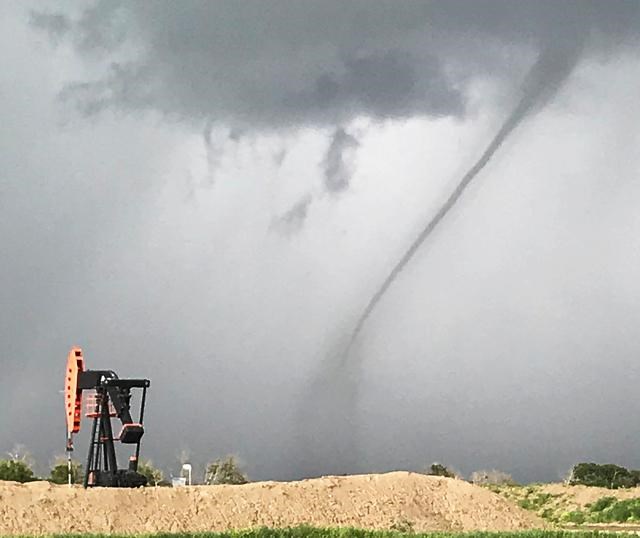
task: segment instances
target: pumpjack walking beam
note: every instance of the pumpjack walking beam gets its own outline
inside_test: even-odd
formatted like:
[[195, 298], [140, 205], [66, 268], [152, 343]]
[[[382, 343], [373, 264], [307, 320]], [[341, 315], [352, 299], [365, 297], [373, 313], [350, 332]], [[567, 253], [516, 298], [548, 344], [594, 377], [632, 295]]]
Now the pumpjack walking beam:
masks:
[[[120, 379], [112, 370], [85, 370], [83, 354], [81, 348], [73, 348], [68, 355], [65, 390], [65, 402], [67, 414], [67, 451], [73, 451], [73, 435], [80, 431], [82, 413], [83, 391], [93, 391], [92, 396], [87, 398], [88, 408], [86, 416], [93, 420], [84, 484], [85, 488], [94, 486], [135, 487], [146, 485], [146, 478], [137, 471], [141, 440], [144, 433], [143, 424], [147, 390], [150, 386], [149, 379]], [[135, 445], [134, 455], [130, 458], [128, 468], [118, 469], [115, 441], [128, 445]], [[131, 414], [132, 389], [142, 389], [138, 421], [134, 421]], [[114, 437], [111, 421], [116, 416], [122, 424], [122, 428], [118, 436]]]

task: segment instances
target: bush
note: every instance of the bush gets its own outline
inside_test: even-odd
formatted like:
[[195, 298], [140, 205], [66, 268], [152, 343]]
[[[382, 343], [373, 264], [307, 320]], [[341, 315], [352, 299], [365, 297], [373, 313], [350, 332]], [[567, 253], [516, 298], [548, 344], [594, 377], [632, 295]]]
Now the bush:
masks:
[[580, 463], [573, 467], [569, 481], [570, 485], [580, 485], [609, 488], [610, 489], [627, 488], [636, 486], [640, 484], [640, 471], [630, 470], [620, 466], [612, 464]]
[[614, 497], [602, 497], [592, 504], [589, 508], [591, 512], [600, 512], [611, 506], [617, 502], [617, 499]]
[[0, 480], [7, 481], [12, 481], [24, 483], [36, 480], [33, 472], [30, 466], [25, 461], [15, 460], [0, 460]]
[[141, 460], [138, 464], [137, 472], [141, 474], [147, 478], [147, 486], [158, 486], [164, 484], [164, 473], [159, 469], [154, 467], [150, 460]]
[[640, 499], [628, 499], [619, 501], [611, 497], [606, 497], [596, 502], [590, 509], [590, 519], [597, 523], [627, 522], [640, 520]]
[[399, 533], [406, 534], [414, 534], [414, 523], [406, 518], [407, 517], [402, 517], [392, 525], [391, 524], [390, 530], [395, 531]]
[[603, 497], [591, 505], [587, 505], [587, 511], [584, 512], [579, 510], [571, 512], [564, 513], [561, 518], [562, 521], [576, 523], [580, 524], [585, 523], [623, 523], [640, 521], [640, 498], [635, 498], [622, 500], [618, 500], [613, 497]]
[[585, 514], [579, 510], [568, 512], [562, 515], [561, 520], [567, 522], [579, 524], [583, 524], [585, 522], [586, 518]]
[[456, 474], [446, 466], [439, 463], [432, 463], [427, 474], [433, 476], [441, 476], [451, 478], [455, 478]]
[[225, 459], [219, 459], [208, 465], [205, 481], [207, 485], [224, 484], [244, 484], [248, 482], [246, 475], [240, 470], [238, 464], [233, 456], [230, 456]]
[[550, 493], [540, 492], [535, 493], [527, 493], [523, 499], [518, 502], [519, 506], [525, 509], [535, 511], [541, 510], [545, 505], [553, 500], [557, 496]]
[[[67, 461], [59, 460], [51, 470], [50, 474], [49, 481], [56, 484], [68, 484], [69, 472]], [[72, 483], [77, 484], [82, 483], [83, 479], [82, 465], [78, 462], [72, 461], [71, 472]]]

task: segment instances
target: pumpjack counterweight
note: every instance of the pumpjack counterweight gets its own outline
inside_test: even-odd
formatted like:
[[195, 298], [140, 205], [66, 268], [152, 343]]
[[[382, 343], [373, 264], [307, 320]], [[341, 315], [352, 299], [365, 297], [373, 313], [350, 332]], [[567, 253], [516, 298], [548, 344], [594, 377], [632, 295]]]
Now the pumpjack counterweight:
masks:
[[[120, 379], [112, 370], [85, 370], [83, 354], [81, 348], [73, 347], [68, 356], [65, 389], [65, 403], [67, 415], [67, 451], [73, 451], [73, 435], [80, 431], [82, 414], [83, 394], [86, 391], [86, 417], [92, 419], [92, 424], [86, 471], [84, 477], [84, 487], [138, 487], [146, 485], [147, 481], [146, 477], [137, 472], [141, 440], [144, 433], [143, 424], [147, 390], [150, 386], [149, 379]], [[115, 440], [125, 445], [133, 445], [134, 451], [127, 468], [118, 468]], [[142, 389], [137, 422], [132, 418], [131, 411], [132, 389]], [[119, 436], [113, 437], [112, 418], [118, 418], [122, 425]]]

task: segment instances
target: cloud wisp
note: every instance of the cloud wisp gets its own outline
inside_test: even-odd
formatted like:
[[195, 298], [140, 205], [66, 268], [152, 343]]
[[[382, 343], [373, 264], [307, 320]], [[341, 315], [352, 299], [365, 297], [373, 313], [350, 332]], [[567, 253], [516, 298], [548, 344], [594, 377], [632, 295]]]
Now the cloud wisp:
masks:
[[347, 132], [344, 128], [340, 127], [335, 130], [323, 162], [325, 188], [331, 193], [338, 193], [348, 189], [355, 167], [355, 154], [360, 144], [355, 137]]

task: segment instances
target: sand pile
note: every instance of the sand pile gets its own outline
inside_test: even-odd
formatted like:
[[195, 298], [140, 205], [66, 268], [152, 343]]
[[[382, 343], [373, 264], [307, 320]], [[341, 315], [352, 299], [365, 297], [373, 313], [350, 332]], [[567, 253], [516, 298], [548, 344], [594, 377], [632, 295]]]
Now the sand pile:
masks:
[[79, 532], [128, 533], [224, 530], [262, 526], [283, 527], [305, 524], [317, 526], [351, 526], [375, 529], [386, 529], [410, 525], [417, 531], [440, 530], [517, 530], [544, 526], [542, 521], [488, 490], [461, 481], [404, 472], [386, 474], [321, 478], [287, 483], [265, 482], [236, 486], [198, 486], [189, 488], [95, 489], [86, 491], [77, 487], [57, 486], [42, 482], [28, 484], [0, 483], [0, 535]]

